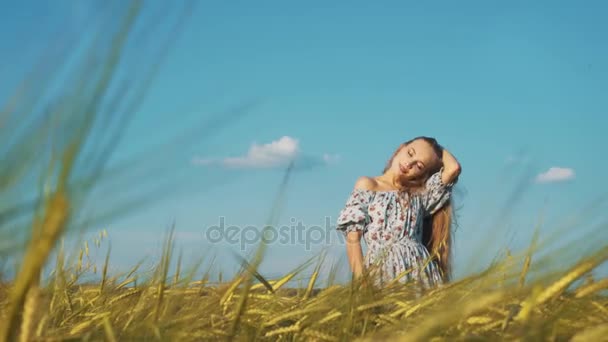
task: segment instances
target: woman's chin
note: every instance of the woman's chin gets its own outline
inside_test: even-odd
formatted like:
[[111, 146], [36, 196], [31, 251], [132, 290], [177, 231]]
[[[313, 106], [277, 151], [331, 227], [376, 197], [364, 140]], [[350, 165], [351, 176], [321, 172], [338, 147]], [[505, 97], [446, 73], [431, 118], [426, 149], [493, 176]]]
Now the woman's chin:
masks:
[[401, 173], [400, 172], [397, 176], [397, 180], [401, 183], [407, 182], [410, 178], [407, 174]]

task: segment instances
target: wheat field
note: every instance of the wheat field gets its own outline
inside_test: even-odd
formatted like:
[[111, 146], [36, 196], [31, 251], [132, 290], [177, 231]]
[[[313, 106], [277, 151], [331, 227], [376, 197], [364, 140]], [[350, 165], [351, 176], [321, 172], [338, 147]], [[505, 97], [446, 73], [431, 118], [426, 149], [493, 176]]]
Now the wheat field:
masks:
[[[365, 286], [358, 282], [320, 287], [319, 274], [323, 259], [317, 258], [279, 279], [264, 279], [250, 264], [231, 280], [220, 284], [208, 282], [210, 265], [180, 271], [179, 260], [172, 260], [172, 242], [169, 236], [160, 261], [150, 274], [139, 269], [139, 264], [124, 274], [108, 275], [108, 258], [99, 270], [89, 257], [89, 246], [94, 249], [106, 235], [102, 231], [93, 243], [86, 242], [73, 256], [65, 255], [61, 248], [57, 255], [57, 264], [46, 283], [29, 287], [20, 312], [20, 324], [13, 328], [12, 336], [23, 341], [114, 340], [303, 340], [326, 341], [350, 340], [457, 341], [485, 340], [598, 341], [605, 339], [608, 326], [608, 298], [598, 292], [608, 288], [608, 279], [595, 280], [587, 275], [608, 257], [608, 247], [581, 261], [565, 272], [528, 283], [525, 274], [531, 267], [530, 254], [521, 258], [511, 255], [480, 274], [473, 275], [420, 295], [413, 284], [395, 284], [382, 288]], [[312, 271], [307, 286], [300, 288], [284, 287], [306, 268]], [[14, 284], [3, 284], [0, 291], [2, 311], [6, 314]], [[94, 274], [101, 278], [98, 284], [78, 281]], [[178, 262], [175, 274], [168, 274], [169, 264]], [[582, 278], [584, 282], [572, 289], [571, 284]]]

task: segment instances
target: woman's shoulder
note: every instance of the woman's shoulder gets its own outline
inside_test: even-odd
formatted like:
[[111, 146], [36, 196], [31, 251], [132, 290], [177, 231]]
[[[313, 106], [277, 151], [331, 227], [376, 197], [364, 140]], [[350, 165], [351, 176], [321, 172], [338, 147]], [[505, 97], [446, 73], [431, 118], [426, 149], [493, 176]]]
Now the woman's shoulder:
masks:
[[364, 190], [373, 191], [377, 189], [378, 187], [378, 181], [372, 177], [366, 176], [360, 176], [356, 181], [354, 187], [355, 190]]

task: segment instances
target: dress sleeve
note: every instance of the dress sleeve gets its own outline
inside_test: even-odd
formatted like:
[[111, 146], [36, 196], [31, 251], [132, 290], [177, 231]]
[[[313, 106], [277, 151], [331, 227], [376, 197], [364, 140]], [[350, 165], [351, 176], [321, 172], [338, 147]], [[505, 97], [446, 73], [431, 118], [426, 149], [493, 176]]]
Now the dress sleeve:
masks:
[[337, 221], [336, 229], [346, 234], [352, 231], [358, 231], [365, 232], [368, 220], [368, 206], [372, 196], [373, 192], [369, 190], [358, 189], [354, 189], [348, 198], [344, 207], [340, 212]]
[[426, 215], [432, 215], [444, 206], [450, 199], [454, 183], [443, 184], [441, 176], [442, 176], [443, 168], [441, 170], [435, 173], [427, 180], [424, 192], [422, 194], [422, 202]]

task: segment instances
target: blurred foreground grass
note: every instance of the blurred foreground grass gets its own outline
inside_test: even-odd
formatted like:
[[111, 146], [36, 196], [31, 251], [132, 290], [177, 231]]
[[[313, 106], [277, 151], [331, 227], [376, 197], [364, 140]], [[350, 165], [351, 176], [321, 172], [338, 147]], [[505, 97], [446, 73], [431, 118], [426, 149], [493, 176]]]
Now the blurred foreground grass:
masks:
[[[600, 295], [600, 291], [608, 288], [608, 279], [595, 280], [586, 275], [608, 257], [608, 247], [582, 260], [561, 274], [542, 277], [529, 284], [525, 279], [532, 255], [508, 256], [480, 274], [470, 276], [417, 297], [415, 285], [394, 285], [383, 288], [366, 287], [356, 283], [319, 287], [319, 271], [323, 260], [320, 256], [306, 265], [312, 271], [308, 286], [301, 288], [286, 288], [287, 284], [307, 268], [301, 267], [279, 279], [267, 280], [258, 274], [259, 280], [254, 282], [246, 267], [232, 280], [219, 284], [209, 282], [209, 264], [180, 271], [181, 261], [172, 260], [172, 244], [169, 236], [161, 260], [150, 274], [141, 271], [138, 264], [125, 274], [109, 275], [108, 259], [98, 270], [89, 258], [89, 243], [70, 257], [60, 249], [57, 255], [57, 265], [47, 283], [29, 292], [24, 309], [21, 335], [28, 336], [28, 340], [180, 340], [304, 340], [331, 341], [360, 339], [372, 341], [381, 340], [423, 341], [432, 340], [485, 340], [598, 341], [605, 340], [608, 332], [608, 297]], [[0, 287], [1, 308], [5, 312], [11, 283]], [[80, 281], [94, 274], [101, 279], [97, 284]], [[167, 273], [171, 263], [177, 266], [175, 274]], [[579, 286], [571, 287], [579, 279], [584, 280]]]
[[[608, 299], [599, 293], [608, 287], [608, 279], [593, 279], [589, 276], [608, 256], [607, 243], [599, 241], [600, 247], [586, 249], [571, 266], [560, 273], [543, 272], [543, 266], [562, 251], [550, 251], [544, 256], [535, 248], [497, 260], [484, 272], [472, 275], [418, 297], [415, 286], [394, 284], [385, 288], [362, 287], [359, 283], [318, 287], [322, 258], [318, 259], [306, 288], [286, 288], [288, 283], [313, 264], [307, 264], [279, 279], [267, 280], [256, 271], [266, 248], [262, 244], [253, 259], [243, 261], [243, 271], [230, 281], [219, 284], [209, 283], [209, 274], [196, 268], [182, 272], [179, 263], [175, 274], [168, 274], [173, 261], [172, 238], [168, 236], [163, 253], [152, 275], [143, 272], [136, 266], [126, 274], [110, 275], [108, 261], [98, 270], [88, 258], [88, 245], [74, 255], [56, 249], [63, 236], [89, 227], [108, 218], [135, 210], [143, 200], [155, 197], [147, 193], [120, 201], [116, 197], [128, 183], [145, 188], [140, 172], [149, 166], [141, 159], [108, 168], [106, 164], [143, 96], [157, 68], [156, 58], [145, 67], [140, 55], [155, 56], [140, 48], [149, 42], [144, 34], [133, 34], [134, 27], [143, 27], [144, 33], [151, 27], [137, 21], [143, 2], [135, 1], [125, 8], [122, 2], [113, 3], [124, 10], [113, 13], [114, 22], [111, 30], [99, 29], [91, 41], [75, 50], [84, 51], [82, 61], [57, 77], [62, 57], [44, 59], [50, 64], [34, 70], [0, 111], [0, 135], [4, 157], [0, 173], [0, 257], [3, 264], [15, 262], [16, 272], [2, 283], [0, 289], [0, 341], [67, 340], [289, 340], [421, 340], [557, 340], [598, 341], [608, 337]], [[111, 194], [113, 207], [89, 216], [83, 214], [83, 205], [96, 190]], [[40, 277], [53, 252], [57, 251], [56, 267], [49, 278]], [[227, 122], [222, 119], [209, 122], [209, 128], [215, 130]], [[93, 284], [85, 282], [92, 274], [101, 280]], [[69, 56], [73, 47], [68, 44], [65, 50]], [[276, 221], [277, 213], [273, 212], [269, 221]], [[136, 175], [139, 182], [127, 181]]]

